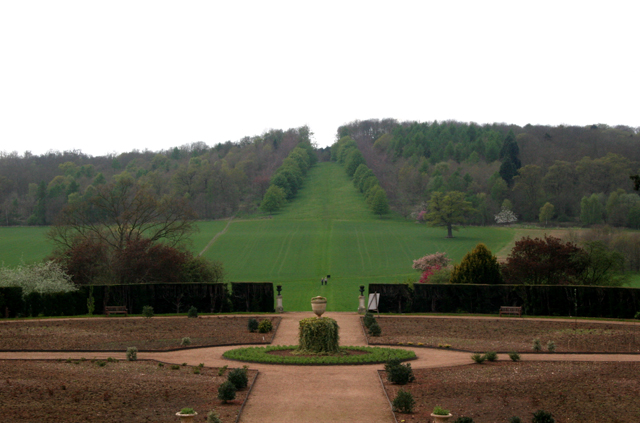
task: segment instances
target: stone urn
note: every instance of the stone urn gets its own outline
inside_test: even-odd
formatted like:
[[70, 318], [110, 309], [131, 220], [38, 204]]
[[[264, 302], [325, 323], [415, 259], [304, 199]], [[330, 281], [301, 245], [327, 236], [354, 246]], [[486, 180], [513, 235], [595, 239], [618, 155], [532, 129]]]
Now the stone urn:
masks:
[[311, 303], [313, 312], [317, 315], [318, 318], [322, 316], [322, 315], [326, 310], [327, 299], [324, 297], [320, 296], [316, 296], [311, 299]]
[[195, 417], [196, 417], [198, 413], [194, 411], [194, 414], [183, 414], [177, 411], [176, 416], [180, 417], [180, 422], [183, 423], [194, 423], [195, 421]]
[[447, 415], [441, 415], [433, 414], [432, 412], [431, 416], [435, 420], [432, 420], [436, 423], [445, 423], [449, 421], [449, 420], [452, 416], [451, 412]]

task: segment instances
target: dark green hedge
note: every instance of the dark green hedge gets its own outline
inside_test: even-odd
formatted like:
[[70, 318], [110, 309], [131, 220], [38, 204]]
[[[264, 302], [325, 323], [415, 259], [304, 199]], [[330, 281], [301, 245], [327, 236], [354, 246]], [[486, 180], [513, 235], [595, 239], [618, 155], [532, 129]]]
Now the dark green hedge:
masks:
[[257, 312], [271, 312], [275, 311], [274, 306], [274, 291], [272, 282], [263, 283], [237, 282], [231, 284], [232, 288], [231, 300], [233, 311], [242, 312], [246, 311]]
[[22, 310], [24, 306], [22, 296], [22, 289], [14, 287], [0, 287], [0, 318], [7, 317], [16, 317]]
[[525, 315], [569, 316], [623, 318], [633, 318], [636, 312], [640, 310], [640, 289], [630, 288], [579, 286], [486, 285], [458, 284], [414, 284], [413, 288], [405, 284], [370, 284], [368, 293], [381, 292], [380, 312], [439, 312], [443, 313], [460, 312], [491, 314], [498, 313], [500, 306], [522, 306]]

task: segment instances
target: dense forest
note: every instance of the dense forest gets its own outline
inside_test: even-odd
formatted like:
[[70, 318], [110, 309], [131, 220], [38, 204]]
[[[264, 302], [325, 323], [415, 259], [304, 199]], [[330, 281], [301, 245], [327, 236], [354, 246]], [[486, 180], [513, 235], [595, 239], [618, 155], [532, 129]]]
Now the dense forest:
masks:
[[504, 124], [481, 125], [453, 121], [439, 122], [399, 122], [395, 119], [352, 121], [337, 130], [337, 141], [332, 147], [332, 158], [339, 159], [339, 148], [354, 141], [367, 164], [388, 196], [390, 206], [406, 217], [418, 217], [434, 192], [461, 191], [477, 210], [473, 224], [492, 224], [496, 214], [505, 208], [512, 210], [522, 221], [538, 221], [543, 207], [545, 221], [580, 223], [586, 225], [603, 223], [640, 229], [640, 199], [629, 176], [638, 173], [640, 162], [640, 129], [623, 126], [612, 127], [601, 124], [584, 127], [527, 125], [523, 127]]
[[133, 151], [121, 154], [95, 157], [84, 154], [80, 151], [51, 151], [42, 155], [7, 153], [0, 152], [0, 225], [48, 225], [53, 223], [55, 218], [66, 204], [77, 201], [100, 185], [125, 177], [133, 177], [138, 184], [151, 187], [157, 196], [179, 196], [185, 198], [200, 219], [211, 219], [230, 216], [239, 212], [254, 213], [268, 188], [273, 175], [294, 148], [300, 146], [313, 154], [309, 127], [285, 130], [271, 130], [259, 136], [246, 137], [237, 142], [230, 141], [212, 146], [198, 142], [160, 151]]

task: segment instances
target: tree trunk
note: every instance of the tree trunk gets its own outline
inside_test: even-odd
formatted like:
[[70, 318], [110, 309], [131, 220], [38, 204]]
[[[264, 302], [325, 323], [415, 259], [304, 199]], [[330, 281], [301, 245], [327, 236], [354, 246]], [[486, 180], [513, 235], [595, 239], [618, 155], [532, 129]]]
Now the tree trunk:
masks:
[[453, 225], [449, 224], [448, 223], [447, 228], [448, 233], [447, 238], [453, 238], [452, 231], [452, 226]]

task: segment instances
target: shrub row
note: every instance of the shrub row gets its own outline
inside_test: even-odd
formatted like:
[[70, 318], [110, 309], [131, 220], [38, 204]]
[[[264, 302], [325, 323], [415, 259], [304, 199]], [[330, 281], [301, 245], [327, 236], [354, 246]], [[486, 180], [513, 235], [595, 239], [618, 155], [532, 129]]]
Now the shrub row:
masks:
[[274, 311], [273, 283], [232, 283], [231, 294], [226, 284], [207, 284], [185, 283], [183, 284], [150, 284], [81, 286], [77, 292], [47, 294], [31, 293], [23, 298], [21, 288], [0, 288], [0, 305], [1, 317], [5, 317], [5, 306], [8, 310], [8, 317], [25, 316], [70, 316], [88, 314], [88, 300], [93, 297], [94, 307], [93, 314], [104, 314], [104, 306], [125, 305], [131, 314], [142, 314], [144, 306], [150, 306], [155, 314], [183, 313], [194, 307], [199, 312], [226, 312], [231, 311], [270, 312]]
[[525, 315], [566, 316], [620, 318], [631, 319], [640, 309], [640, 289], [615, 287], [527, 285], [484, 285], [462, 284], [416, 284], [412, 286], [408, 284], [369, 284], [369, 293], [380, 293], [379, 312], [439, 312], [443, 313], [462, 312], [488, 314], [496, 314], [501, 306], [521, 306]]

